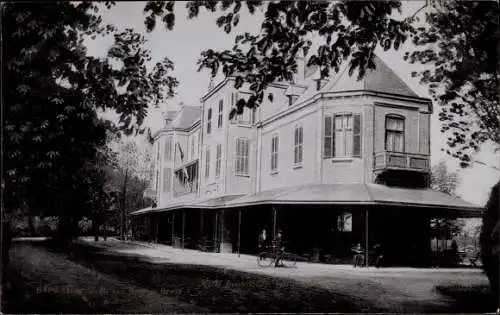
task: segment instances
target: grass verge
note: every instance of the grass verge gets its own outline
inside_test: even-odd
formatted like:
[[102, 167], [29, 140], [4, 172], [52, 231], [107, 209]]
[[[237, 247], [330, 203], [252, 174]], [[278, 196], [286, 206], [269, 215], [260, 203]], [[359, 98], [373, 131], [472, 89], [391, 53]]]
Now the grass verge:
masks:
[[199, 265], [175, 264], [166, 263], [158, 264], [142, 259], [137, 256], [126, 256], [114, 254], [105, 250], [98, 250], [94, 247], [75, 243], [70, 259], [103, 273], [112, 275], [141, 287], [148, 288], [179, 300], [205, 308], [212, 312], [222, 313], [227, 312], [258, 312], [262, 313], [275, 312], [297, 313], [308, 312], [376, 312], [380, 310], [348, 295], [339, 294], [326, 289], [313, 286], [309, 286], [295, 281], [225, 269], [218, 267]]

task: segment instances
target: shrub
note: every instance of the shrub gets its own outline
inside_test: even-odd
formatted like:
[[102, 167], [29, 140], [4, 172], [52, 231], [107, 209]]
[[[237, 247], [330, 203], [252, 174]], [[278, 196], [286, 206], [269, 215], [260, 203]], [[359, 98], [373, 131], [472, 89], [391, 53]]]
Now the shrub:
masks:
[[499, 279], [500, 249], [499, 226], [500, 228], [499, 216], [500, 180], [491, 190], [490, 196], [483, 213], [483, 220], [480, 237], [481, 251], [481, 259], [483, 264], [483, 268], [490, 282], [491, 288], [497, 298], [498, 297], [499, 291]]

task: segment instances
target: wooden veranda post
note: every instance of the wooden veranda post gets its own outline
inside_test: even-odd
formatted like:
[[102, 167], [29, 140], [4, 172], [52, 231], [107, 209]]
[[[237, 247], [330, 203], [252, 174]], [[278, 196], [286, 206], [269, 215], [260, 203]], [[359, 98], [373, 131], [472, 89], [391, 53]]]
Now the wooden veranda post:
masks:
[[240, 257], [240, 253], [241, 235], [241, 209], [239, 209], [238, 212], [238, 243], [237, 247], [238, 253], [238, 257]]
[[218, 232], [218, 210], [216, 210], [215, 213], [215, 221], [214, 238], [214, 248], [217, 253], [219, 251]]
[[172, 216], [172, 221], [171, 225], [172, 225], [171, 229], [172, 233], [172, 238], [171, 243], [173, 248], [175, 245], [175, 213], [173, 213]]
[[368, 267], [369, 265], [369, 212], [368, 208], [366, 208], [365, 227], [365, 266]]
[[156, 217], [155, 224], [155, 243], [158, 243], [158, 226], [159, 222], [158, 224], [159, 219], [157, 218]]
[[222, 209], [219, 218], [220, 222], [219, 235], [219, 252], [223, 252], [221, 251], [224, 249], [224, 245], [225, 237], [224, 239], [225, 229], [225, 213], [224, 209]]
[[276, 225], [277, 227], [276, 216], [277, 218], [276, 210], [275, 206], [272, 207], [273, 215], [273, 241], [276, 237]]
[[183, 212], [182, 223], [182, 249], [184, 249], [185, 237], [185, 220], [186, 214], [187, 213]]

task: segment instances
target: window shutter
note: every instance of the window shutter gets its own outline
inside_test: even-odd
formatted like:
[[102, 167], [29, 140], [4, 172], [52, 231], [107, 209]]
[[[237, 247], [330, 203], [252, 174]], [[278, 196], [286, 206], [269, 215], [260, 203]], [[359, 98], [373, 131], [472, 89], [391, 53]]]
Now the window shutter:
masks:
[[277, 138], [272, 137], [271, 140], [271, 170], [274, 170], [274, 140]]
[[211, 127], [212, 113], [212, 109], [210, 108], [208, 109], [207, 118], [207, 134], [210, 134], [211, 132]]
[[355, 114], [353, 118], [354, 118], [353, 125], [353, 157], [360, 157], [362, 156], [361, 151], [361, 115], [359, 114]]
[[245, 164], [244, 165], [244, 173], [247, 174], [249, 173], [249, 161], [248, 163], [249, 157], [249, 140], [245, 140], [245, 145], [244, 160]]
[[300, 127], [299, 132], [299, 162], [302, 162], [303, 158], [303, 129], [304, 128]]
[[218, 128], [221, 128], [222, 127], [222, 123], [223, 117], [222, 118], [223, 110], [223, 100], [220, 100], [219, 103], [218, 120]]
[[236, 139], [236, 152], [235, 156], [236, 158], [235, 165], [235, 169], [236, 173], [240, 172], [240, 143], [239, 139]]
[[170, 190], [170, 169], [168, 168], [164, 168], [163, 171], [163, 192], [169, 192]]
[[332, 139], [332, 120], [333, 120], [332, 116], [327, 116], [325, 117], [324, 126], [324, 158], [330, 158], [333, 156]]
[[209, 177], [210, 167], [210, 149], [208, 146], [206, 150], [205, 163], [205, 177], [207, 178]]
[[275, 165], [276, 170], [278, 167], [278, 161], [279, 147], [278, 142], [279, 144], [279, 139], [280, 138], [276, 137], [276, 145], [275, 143], [276, 151], [276, 155], [275, 160], [276, 158]]
[[331, 139], [331, 151], [332, 149], [331, 157], [335, 157], [335, 153], [336, 147], [335, 149], [336, 142], [335, 144], [336, 137], [335, 133], [336, 131], [336, 127], [335, 116], [333, 116], [332, 119], [332, 125], [331, 130], [332, 128]]

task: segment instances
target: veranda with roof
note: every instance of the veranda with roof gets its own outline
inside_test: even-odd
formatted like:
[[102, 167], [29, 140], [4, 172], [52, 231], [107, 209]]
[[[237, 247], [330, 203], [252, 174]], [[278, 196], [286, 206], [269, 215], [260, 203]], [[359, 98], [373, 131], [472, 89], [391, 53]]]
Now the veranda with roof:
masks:
[[201, 106], [182, 106], [178, 112], [165, 112], [165, 127], [155, 135], [155, 177], [148, 193], [156, 198], [156, 206], [134, 212], [136, 226], [144, 238], [177, 246], [197, 248], [200, 243], [209, 243], [213, 251], [256, 252], [259, 232], [266, 228], [270, 238], [279, 229], [283, 231], [288, 250], [301, 254], [319, 249], [321, 254], [344, 258], [350, 257], [350, 248], [358, 242], [368, 249], [380, 243], [390, 264], [429, 264], [431, 259], [430, 242], [430, 219], [441, 217], [480, 217], [481, 208], [455, 197], [429, 190], [430, 156], [430, 116], [433, 110], [431, 101], [415, 94], [379, 57], [375, 57], [376, 69], [368, 72], [359, 82], [356, 75], [349, 76], [345, 68], [328, 80], [320, 80], [317, 69], [300, 67], [294, 84], [275, 83], [266, 91], [273, 94], [274, 102], [267, 100], [259, 108], [246, 111], [230, 121], [229, 114], [237, 99], [248, 97], [245, 87], [235, 91], [232, 78], [227, 78], [209, 90], [201, 99]]

